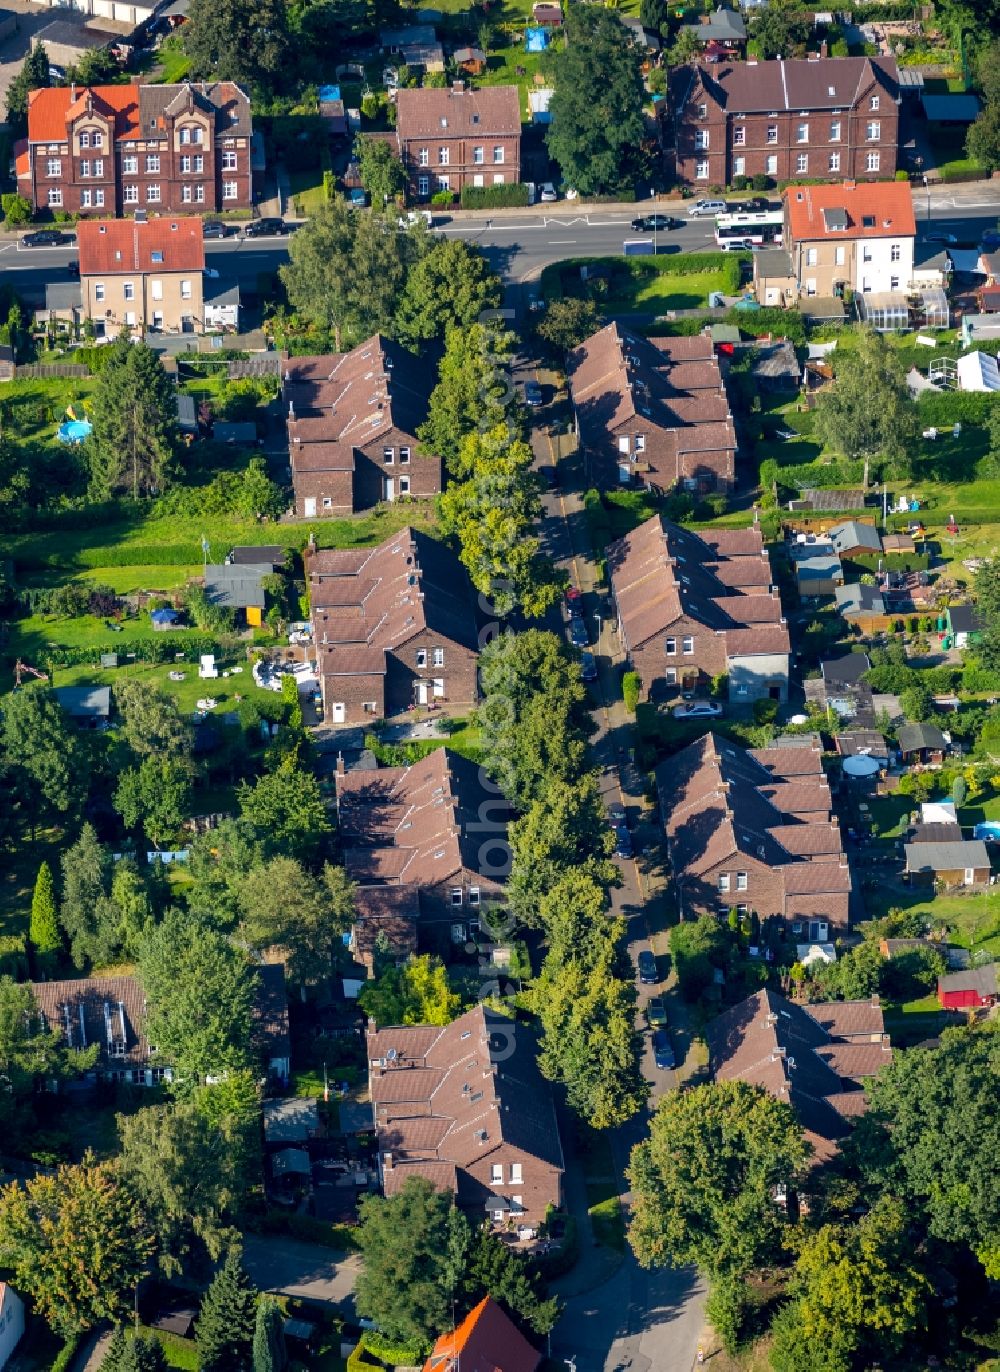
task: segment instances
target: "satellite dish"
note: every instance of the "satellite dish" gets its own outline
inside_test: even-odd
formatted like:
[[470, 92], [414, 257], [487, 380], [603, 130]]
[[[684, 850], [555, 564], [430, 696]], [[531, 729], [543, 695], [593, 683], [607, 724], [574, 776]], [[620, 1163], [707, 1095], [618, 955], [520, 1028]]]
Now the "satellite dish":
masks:
[[846, 758], [843, 764], [843, 769], [846, 774], [853, 777], [869, 777], [875, 775], [880, 769], [880, 765], [876, 758], [866, 755], [859, 755]]
[[386, 1058], [387, 1062], [396, 1062], [398, 1055], [396, 1048], [389, 1048], [386, 1053]]

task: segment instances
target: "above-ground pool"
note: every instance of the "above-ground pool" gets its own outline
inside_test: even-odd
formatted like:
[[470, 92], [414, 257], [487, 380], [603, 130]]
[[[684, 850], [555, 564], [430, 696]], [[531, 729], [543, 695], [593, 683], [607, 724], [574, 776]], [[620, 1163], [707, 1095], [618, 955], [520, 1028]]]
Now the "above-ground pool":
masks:
[[994, 821], [983, 821], [975, 825], [974, 830], [974, 838], [979, 839], [996, 842], [1000, 842], [1000, 822]]
[[85, 420], [67, 420], [58, 427], [58, 437], [61, 442], [73, 444], [80, 443], [92, 433], [92, 424]]

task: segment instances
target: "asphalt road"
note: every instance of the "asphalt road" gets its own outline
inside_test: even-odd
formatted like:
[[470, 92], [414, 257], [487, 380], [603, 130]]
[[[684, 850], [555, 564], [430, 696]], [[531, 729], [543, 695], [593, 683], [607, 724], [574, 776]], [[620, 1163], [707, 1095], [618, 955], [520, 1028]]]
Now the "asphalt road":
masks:
[[[587, 210], [566, 203], [531, 210], [449, 220], [444, 216], [436, 232], [475, 243], [511, 286], [532, 281], [547, 264], [569, 257], [620, 254], [624, 239], [637, 237], [629, 227], [634, 214], [646, 212], [650, 206], [610, 206]], [[1000, 187], [980, 182], [957, 188], [914, 189], [919, 242], [929, 231], [950, 232], [963, 241], [976, 242], [984, 229], [995, 227], [1000, 210]], [[237, 279], [245, 292], [256, 292], [260, 274], [275, 272], [286, 259], [288, 239], [279, 237], [245, 241], [237, 238], [206, 242], [206, 262], [228, 279]], [[20, 249], [13, 241], [0, 244], [0, 273], [13, 273], [18, 292], [31, 303], [43, 303], [46, 281], [70, 280], [67, 266], [77, 255], [75, 245], [54, 248]], [[711, 221], [691, 219], [678, 230], [657, 235], [657, 250], [662, 253], [703, 251], [714, 247]]]

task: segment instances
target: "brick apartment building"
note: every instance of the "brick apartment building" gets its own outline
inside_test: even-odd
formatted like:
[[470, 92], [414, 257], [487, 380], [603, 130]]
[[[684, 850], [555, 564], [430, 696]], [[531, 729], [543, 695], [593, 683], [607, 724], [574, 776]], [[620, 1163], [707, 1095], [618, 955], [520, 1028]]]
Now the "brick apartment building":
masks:
[[735, 473], [736, 432], [719, 364], [709, 336], [645, 339], [614, 322], [592, 336], [570, 355], [568, 370], [577, 428], [589, 467], [588, 482], [602, 488], [633, 483], [660, 494], [675, 489], [710, 491], [731, 489]]
[[185, 83], [174, 85], [131, 84], [88, 87], [51, 87], [30, 92], [28, 107], [28, 139], [17, 147], [16, 165], [18, 189], [37, 209], [116, 217], [142, 208], [152, 213], [200, 213], [251, 208], [252, 202], [251, 140], [253, 135], [249, 97], [234, 83]]
[[476, 925], [492, 906], [502, 905], [510, 861], [507, 834], [509, 807], [499, 791], [484, 784], [477, 765], [444, 747], [412, 765], [336, 773], [337, 808], [346, 871], [362, 895], [369, 891], [410, 891], [416, 893], [418, 930], [437, 925], [447, 934], [452, 923]]
[[692, 186], [730, 185], [736, 176], [766, 175], [772, 183], [800, 178], [861, 179], [892, 178], [897, 166], [899, 117], [897, 66], [893, 58], [817, 58], [683, 66], [670, 73], [670, 97], [677, 181]]
[[478, 699], [477, 672], [479, 642], [475, 590], [457, 557], [442, 543], [415, 529], [405, 528], [375, 548], [307, 551], [306, 568], [325, 719], [328, 724], [370, 724], [380, 718], [401, 714], [412, 707], [446, 705], [450, 711], [472, 707]]
[[621, 640], [631, 667], [640, 674], [645, 692], [654, 697], [707, 688], [713, 677], [726, 675], [730, 699], [747, 702], [765, 698], [787, 700], [790, 642], [779, 595], [759, 529], [711, 529], [699, 535], [654, 516], [606, 551]]
[[819, 746], [777, 746], [748, 751], [710, 732], [659, 766], [656, 777], [667, 844], [683, 917], [696, 918], [704, 914], [755, 913], [761, 921], [778, 917], [797, 943], [826, 943], [849, 932], [852, 883]]
[[400, 90], [397, 95], [396, 147], [409, 176], [411, 194], [424, 201], [437, 191], [459, 192], [466, 186], [514, 185], [521, 180], [520, 155], [521, 122], [517, 87], [499, 86], [470, 90], [462, 81], [455, 81], [450, 89], [417, 88]]
[[394, 1195], [410, 1177], [421, 1176], [448, 1193], [480, 1223], [485, 1214], [497, 1228], [520, 1226], [538, 1228], [548, 1209], [561, 1207], [564, 1160], [551, 1090], [538, 1071], [534, 1039], [529, 1028], [480, 1005], [443, 1027], [426, 1025], [383, 1027], [370, 1022], [367, 1039], [370, 1094], [374, 1109], [381, 1182], [386, 1196]]
[[434, 369], [395, 343], [376, 335], [346, 354], [286, 358], [283, 386], [296, 516], [303, 518], [336, 517], [404, 497], [430, 497], [441, 492], [443, 475], [442, 459], [419, 453], [416, 432], [427, 416], [429, 396], [436, 380]]
[[171, 333], [201, 332], [204, 328], [203, 275], [205, 264], [202, 221], [195, 217], [180, 217], [141, 222], [132, 220], [82, 221], [77, 230], [82, 315], [93, 321], [98, 338], [114, 338], [125, 326], [143, 336], [147, 330]]

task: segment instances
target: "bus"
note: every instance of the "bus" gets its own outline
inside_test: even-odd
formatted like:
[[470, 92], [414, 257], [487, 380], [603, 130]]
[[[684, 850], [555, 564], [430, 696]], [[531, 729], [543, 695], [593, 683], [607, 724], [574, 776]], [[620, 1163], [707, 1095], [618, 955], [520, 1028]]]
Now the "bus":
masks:
[[736, 246], [782, 246], [784, 213], [781, 208], [755, 212], [748, 212], [717, 216], [715, 233], [716, 241], [721, 248], [731, 250]]

